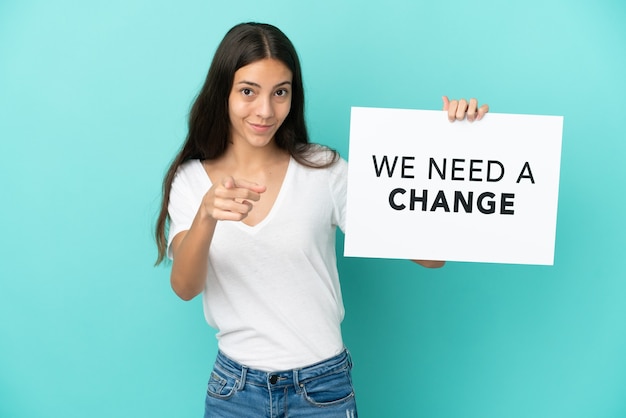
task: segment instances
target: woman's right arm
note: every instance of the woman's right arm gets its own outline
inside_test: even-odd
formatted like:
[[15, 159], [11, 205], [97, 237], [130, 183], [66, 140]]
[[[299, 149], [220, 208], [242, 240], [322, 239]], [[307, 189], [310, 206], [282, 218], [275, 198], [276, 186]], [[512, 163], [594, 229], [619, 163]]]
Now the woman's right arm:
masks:
[[171, 242], [171, 246], [173, 261], [170, 279], [172, 288], [177, 295], [182, 299], [187, 301], [192, 299], [203, 290], [208, 268], [208, 252], [217, 221], [212, 218], [203, 216], [203, 212], [200, 207], [189, 230], [178, 233]]
[[251, 201], [259, 201], [261, 193], [265, 192], [265, 187], [242, 180], [236, 180], [231, 177], [226, 177], [220, 183], [213, 186], [204, 196], [189, 230], [182, 231], [175, 236], [170, 244], [173, 260], [170, 278], [172, 289], [182, 300], [190, 300], [203, 291], [208, 270], [208, 264], [209, 250], [217, 222], [221, 220], [241, 221], [245, 218], [253, 207]]

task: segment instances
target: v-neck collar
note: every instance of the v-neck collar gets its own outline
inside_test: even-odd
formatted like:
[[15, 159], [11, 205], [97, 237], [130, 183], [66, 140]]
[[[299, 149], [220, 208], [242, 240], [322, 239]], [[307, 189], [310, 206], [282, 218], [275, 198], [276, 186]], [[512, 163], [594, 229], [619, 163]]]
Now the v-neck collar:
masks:
[[[238, 228], [251, 234], [255, 234], [271, 221], [275, 214], [280, 208], [284, 199], [285, 191], [290, 187], [293, 169], [296, 163], [294, 159], [290, 156], [287, 169], [278, 193], [272, 206], [266, 216], [258, 223], [252, 226], [247, 224], [242, 221], [223, 221], [225, 222], [229, 222]], [[206, 180], [210, 188], [213, 184], [201, 161], [196, 159], [198, 168], [200, 172]]]

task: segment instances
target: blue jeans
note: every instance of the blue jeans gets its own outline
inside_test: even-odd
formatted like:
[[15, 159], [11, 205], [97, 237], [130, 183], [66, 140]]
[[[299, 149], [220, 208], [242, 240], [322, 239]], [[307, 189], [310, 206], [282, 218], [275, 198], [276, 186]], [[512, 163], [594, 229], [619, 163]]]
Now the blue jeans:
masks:
[[208, 384], [205, 406], [205, 418], [217, 417], [222, 418], [254, 418], [258, 417], [277, 418], [298, 417], [357, 418], [355, 398], [351, 377], [352, 362], [348, 350], [344, 351], [338, 355], [322, 362], [299, 369], [279, 372], [266, 372], [249, 368], [241, 365], [219, 352]]

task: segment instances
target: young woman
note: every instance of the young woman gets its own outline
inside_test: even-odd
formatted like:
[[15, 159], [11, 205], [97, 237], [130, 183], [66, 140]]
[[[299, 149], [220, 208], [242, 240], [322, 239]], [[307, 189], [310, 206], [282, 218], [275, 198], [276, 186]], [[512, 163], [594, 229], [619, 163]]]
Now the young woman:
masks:
[[[304, 117], [304, 95], [299, 60], [292, 43], [278, 28], [267, 24], [247, 23], [232, 27], [218, 47], [205, 82], [191, 110], [187, 139], [168, 171], [163, 184], [163, 200], [156, 232], [160, 263], [167, 256], [173, 259], [170, 284], [178, 296], [187, 301], [202, 293], [206, 321], [217, 330], [219, 351], [208, 385], [204, 417], [357, 417], [350, 371], [352, 363], [342, 341], [340, 326], [344, 311], [336, 263], [335, 234], [337, 226], [343, 229], [345, 221], [347, 163], [330, 149], [309, 143]], [[476, 101], [450, 101], [443, 99], [450, 119], [478, 120], [488, 111], [486, 104], [478, 108]], [[444, 262], [415, 260], [425, 267], [440, 267]]]

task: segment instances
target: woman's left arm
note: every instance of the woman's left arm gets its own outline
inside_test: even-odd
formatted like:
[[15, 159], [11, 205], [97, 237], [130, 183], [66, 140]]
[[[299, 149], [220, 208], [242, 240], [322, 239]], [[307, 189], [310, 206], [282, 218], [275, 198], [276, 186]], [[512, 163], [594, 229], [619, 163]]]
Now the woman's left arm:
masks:
[[[448, 112], [448, 119], [451, 123], [457, 120], [461, 121], [466, 118], [469, 122], [480, 121], [489, 110], [489, 106], [485, 104], [478, 106], [478, 101], [474, 98], [472, 98], [468, 101], [464, 99], [454, 100], [449, 100], [448, 96], [443, 96], [443, 110]], [[445, 261], [427, 260], [410, 260], [415, 263], [427, 268], [439, 268], [445, 266]]]

